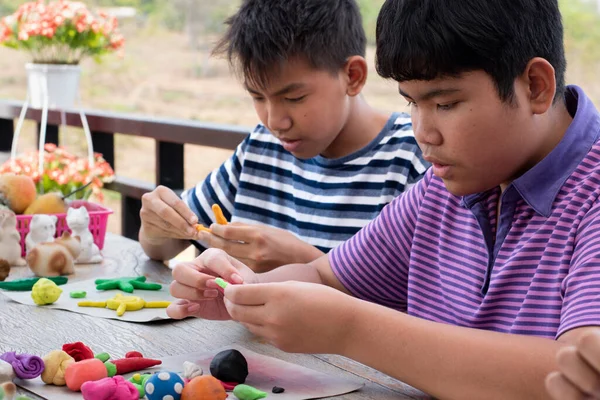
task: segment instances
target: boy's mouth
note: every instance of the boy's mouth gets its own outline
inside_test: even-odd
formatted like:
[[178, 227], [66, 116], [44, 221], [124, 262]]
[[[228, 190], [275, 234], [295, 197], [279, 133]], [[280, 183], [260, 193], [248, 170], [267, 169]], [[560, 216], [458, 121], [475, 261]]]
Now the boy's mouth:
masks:
[[448, 176], [451, 168], [451, 166], [437, 163], [433, 163], [432, 165], [433, 171], [434, 174], [440, 178], [443, 179]]
[[285, 150], [289, 152], [293, 152], [298, 148], [301, 143], [301, 140], [288, 140], [280, 139], [281, 143]]
[[440, 160], [433, 157], [425, 156], [424, 158], [429, 162], [432, 164], [433, 173], [440, 178], [443, 179], [448, 176], [451, 168], [450, 164], [446, 164]]

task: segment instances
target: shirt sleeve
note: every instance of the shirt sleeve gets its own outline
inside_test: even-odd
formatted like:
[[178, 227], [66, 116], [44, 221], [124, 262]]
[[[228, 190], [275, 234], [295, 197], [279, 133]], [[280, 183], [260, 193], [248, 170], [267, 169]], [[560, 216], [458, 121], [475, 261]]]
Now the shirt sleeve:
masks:
[[225, 217], [230, 221], [234, 211], [235, 198], [239, 185], [239, 178], [242, 171], [246, 152], [251, 136], [249, 135], [243, 142], [239, 144], [232, 156], [219, 167], [214, 170], [206, 177], [204, 181], [199, 183], [194, 187], [183, 192], [181, 196], [183, 200], [187, 205], [198, 217], [199, 223], [208, 226], [217, 221], [212, 211], [212, 204], [218, 204], [221, 208]]
[[561, 285], [562, 307], [560, 325], [556, 337], [560, 337], [566, 331], [586, 326], [600, 326], [600, 203], [597, 199], [594, 205], [582, 220], [575, 241], [574, 250], [568, 272]]
[[382, 210], [378, 217], [363, 228], [353, 237], [334, 249], [329, 254], [329, 259], [332, 270], [343, 286], [358, 298], [393, 308], [400, 311], [406, 311], [407, 303], [408, 268], [413, 237], [418, 218], [418, 212], [432, 176], [430, 171], [426, 176], [410, 189], [396, 198]]

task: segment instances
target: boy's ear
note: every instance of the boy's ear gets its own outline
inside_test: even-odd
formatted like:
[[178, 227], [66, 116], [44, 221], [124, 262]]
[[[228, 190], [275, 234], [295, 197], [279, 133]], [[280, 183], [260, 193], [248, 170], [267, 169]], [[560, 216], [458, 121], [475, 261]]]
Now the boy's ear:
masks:
[[368, 66], [366, 60], [360, 56], [353, 56], [348, 59], [344, 67], [344, 73], [347, 80], [347, 95], [352, 96], [357, 96], [365, 85], [368, 73]]
[[556, 82], [555, 71], [552, 65], [544, 58], [537, 57], [530, 60], [523, 75], [524, 81], [527, 85], [528, 98], [532, 112], [535, 114], [543, 114], [552, 106], [556, 91]]

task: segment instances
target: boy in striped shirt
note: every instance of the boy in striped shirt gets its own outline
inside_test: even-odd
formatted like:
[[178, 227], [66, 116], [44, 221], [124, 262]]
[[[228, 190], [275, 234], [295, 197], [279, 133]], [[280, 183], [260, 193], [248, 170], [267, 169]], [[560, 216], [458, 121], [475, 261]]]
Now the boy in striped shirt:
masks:
[[[373, 222], [328, 254], [309, 264], [283, 266], [265, 274], [257, 274], [222, 252], [210, 249], [193, 263], [176, 267], [171, 292], [183, 300], [171, 306], [167, 313], [177, 318], [193, 315], [214, 319], [235, 319], [285, 351], [342, 354], [391, 375], [440, 399], [523, 399], [546, 398], [545, 377], [558, 366], [554, 355], [600, 325], [600, 115], [589, 98], [577, 86], [564, 86], [565, 61], [562, 24], [557, 0], [387, 0], [380, 12], [377, 29], [377, 64], [380, 75], [397, 80], [400, 93], [411, 104], [413, 127], [418, 142], [433, 167], [413, 188], [391, 202]], [[222, 296], [215, 290], [215, 274], [231, 282]]]
[[[253, 98], [257, 114], [262, 122], [239, 146], [231, 158], [194, 188], [185, 192], [181, 202], [170, 189], [161, 187], [142, 199], [140, 242], [149, 256], [158, 259], [170, 259], [190, 244], [186, 239], [199, 240], [208, 246], [223, 249], [260, 272], [286, 264], [312, 261], [349, 238], [379, 214], [383, 207], [422, 177], [429, 164], [423, 158], [414, 138], [409, 115], [398, 113], [384, 114], [370, 107], [360, 93], [367, 79], [367, 65], [365, 59], [366, 40], [356, 0], [247, 0], [228, 22], [229, 28], [217, 49], [217, 53], [224, 53], [243, 80], [245, 88]], [[219, 205], [227, 219], [235, 224], [217, 225], [210, 207]], [[196, 222], [211, 226], [211, 232], [203, 231], [197, 234], [193, 227]]]

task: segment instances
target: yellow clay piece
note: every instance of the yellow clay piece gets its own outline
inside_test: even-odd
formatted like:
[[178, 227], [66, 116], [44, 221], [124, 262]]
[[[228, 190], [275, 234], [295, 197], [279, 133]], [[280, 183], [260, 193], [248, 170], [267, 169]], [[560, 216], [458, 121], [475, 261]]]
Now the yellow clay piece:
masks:
[[145, 301], [141, 297], [135, 296], [124, 296], [119, 293], [112, 298], [107, 300], [107, 308], [117, 311], [117, 315], [121, 316], [127, 311], [136, 311], [142, 309], [145, 305]]
[[83, 307], [91, 307], [102, 308], [106, 308], [106, 301], [81, 301], [77, 303], [78, 306]]
[[125, 296], [119, 293], [112, 298], [111, 298], [106, 301], [83, 301], [76, 303], [81, 307], [87, 307], [108, 308], [116, 311], [118, 316], [122, 316], [127, 311], [137, 311], [146, 308], [166, 308], [170, 305], [171, 301], [153, 301], [147, 302], [139, 296]]
[[50, 280], [45, 278], [41, 278], [36, 282], [32, 288], [31, 296], [35, 304], [40, 305], [46, 305], [51, 304], [57, 301], [62, 293], [62, 289], [59, 288], [57, 284]]
[[146, 302], [144, 308], [167, 308], [170, 304], [172, 302], [168, 301], [152, 301], [150, 302]]

